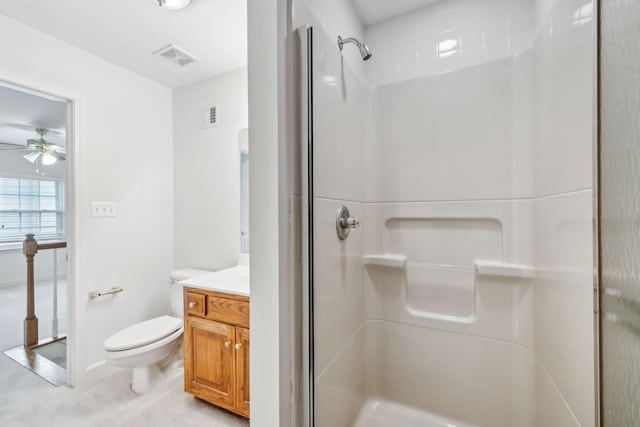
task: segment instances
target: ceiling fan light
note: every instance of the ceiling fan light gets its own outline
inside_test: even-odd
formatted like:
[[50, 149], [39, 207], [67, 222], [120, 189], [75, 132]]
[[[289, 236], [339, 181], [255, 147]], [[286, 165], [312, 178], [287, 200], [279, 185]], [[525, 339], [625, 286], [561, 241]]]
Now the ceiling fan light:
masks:
[[42, 153], [35, 151], [22, 156], [31, 163], [35, 163], [35, 162], [40, 155]]
[[178, 10], [182, 9], [186, 7], [190, 4], [192, 0], [156, 0], [158, 5], [164, 9], [171, 10]]
[[55, 164], [57, 160], [57, 158], [50, 153], [48, 152], [47, 152], [42, 155], [42, 161], [43, 165], [48, 166]]

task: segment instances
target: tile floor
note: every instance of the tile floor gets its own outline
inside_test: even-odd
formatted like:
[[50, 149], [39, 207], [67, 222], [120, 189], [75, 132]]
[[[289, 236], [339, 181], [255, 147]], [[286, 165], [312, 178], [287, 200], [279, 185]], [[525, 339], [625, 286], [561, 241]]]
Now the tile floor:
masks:
[[148, 427], [182, 426], [187, 427], [249, 427], [249, 422], [242, 418], [198, 400], [183, 391], [183, 373], [182, 368], [168, 369], [162, 382], [149, 394], [137, 395], [130, 390], [130, 370], [103, 366], [89, 372], [86, 385], [77, 388], [54, 387], [0, 353], [0, 426], [23, 427]]

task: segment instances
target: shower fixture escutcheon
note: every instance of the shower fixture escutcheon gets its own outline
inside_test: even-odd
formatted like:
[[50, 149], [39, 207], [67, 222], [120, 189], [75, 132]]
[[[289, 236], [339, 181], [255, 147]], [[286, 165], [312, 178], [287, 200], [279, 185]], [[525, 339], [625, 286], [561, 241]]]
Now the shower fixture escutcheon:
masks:
[[340, 206], [337, 211], [336, 218], [336, 231], [339, 239], [344, 240], [348, 237], [351, 230], [352, 229], [360, 228], [360, 223], [358, 218], [352, 217], [350, 215], [349, 209], [345, 206]]

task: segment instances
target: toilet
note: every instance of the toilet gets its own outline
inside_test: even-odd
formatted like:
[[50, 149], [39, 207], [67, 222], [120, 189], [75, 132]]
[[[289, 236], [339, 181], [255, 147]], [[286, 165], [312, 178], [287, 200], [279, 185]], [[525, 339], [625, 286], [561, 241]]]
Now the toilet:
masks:
[[195, 269], [183, 269], [172, 272], [169, 276], [171, 304], [172, 313], [147, 320], [124, 329], [116, 333], [105, 340], [104, 344], [106, 364], [133, 369], [133, 373], [131, 387], [134, 392], [143, 394], [149, 392], [157, 380], [162, 377], [162, 373], [157, 363], [169, 356], [179, 345], [183, 332], [183, 290], [180, 281], [206, 274], [211, 271]]

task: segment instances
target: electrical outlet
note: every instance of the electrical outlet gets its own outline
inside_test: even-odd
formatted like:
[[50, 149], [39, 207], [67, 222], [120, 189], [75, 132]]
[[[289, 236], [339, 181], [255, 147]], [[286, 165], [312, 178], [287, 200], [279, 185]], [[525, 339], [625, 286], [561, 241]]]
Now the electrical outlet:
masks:
[[117, 217], [117, 207], [115, 202], [92, 202], [92, 217]]

